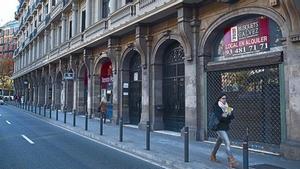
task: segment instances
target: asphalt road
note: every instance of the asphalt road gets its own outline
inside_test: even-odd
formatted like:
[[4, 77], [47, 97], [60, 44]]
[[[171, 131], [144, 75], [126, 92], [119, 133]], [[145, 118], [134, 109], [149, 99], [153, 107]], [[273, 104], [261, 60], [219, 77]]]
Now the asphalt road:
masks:
[[160, 167], [110, 148], [97, 143], [44, 122], [32, 116], [20, 109], [9, 107], [5, 105], [0, 105], [0, 169], [81, 169], [159, 169]]

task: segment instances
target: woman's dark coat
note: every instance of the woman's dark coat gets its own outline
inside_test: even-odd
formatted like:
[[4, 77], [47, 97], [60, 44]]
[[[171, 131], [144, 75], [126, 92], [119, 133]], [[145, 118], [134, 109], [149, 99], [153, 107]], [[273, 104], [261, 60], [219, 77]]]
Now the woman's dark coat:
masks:
[[224, 131], [228, 131], [229, 129], [229, 125], [232, 119], [234, 119], [233, 113], [230, 113], [232, 114], [226, 117], [223, 117], [222, 114], [223, 114], [223, 110], [219, 107], [218, 103], [219, 102], [215, 103], [213, 107], [213, 111], [218, 119], [219, 119], [220, 122], [219, 123], [217, 126], [217, 131], [224, 130]]

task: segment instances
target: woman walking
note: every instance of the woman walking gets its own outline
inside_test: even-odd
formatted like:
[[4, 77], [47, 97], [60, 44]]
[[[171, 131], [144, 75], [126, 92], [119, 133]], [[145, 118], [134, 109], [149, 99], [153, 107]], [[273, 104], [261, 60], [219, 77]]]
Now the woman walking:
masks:
[[222, 142], [224, 141], [226, 150], [226, 153], [228, 157], [228, 164], [230, 168], [235, 167], [237, 166], [237, 162], [233, 156], [233, 155], [230, 148], [230, 141], [227, 133], [229, 129], [229, 126], [231, 122], [234, 118], [232, 111], [233, 111], [233, 108], [229, 107], [226, 100], [227, 98], [225, 94], [222, 94], [218, 99], [214, 105], [213, 108], [213, 112], [218, 119], [219, 123], [216, 130], [218, 136], [217, 139], [216, 143], [210, 157], [211, 161], [217, 161], [216, 156], [218, 150]]
[[102, 97], [99, 108], [100, 110], [100, 114], [103, 119], [104, 119], [104, 123], [106, 123], [106, 118], [107, 106], [107, 102], [105, 98], [106, 97]]

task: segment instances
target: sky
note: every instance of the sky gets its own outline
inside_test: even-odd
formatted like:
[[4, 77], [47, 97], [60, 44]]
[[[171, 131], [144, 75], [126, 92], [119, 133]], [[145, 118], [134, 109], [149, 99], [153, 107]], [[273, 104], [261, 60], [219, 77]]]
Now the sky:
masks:
[[19, 4], [18, 0], [0, 0], [0, 26], [2, 26], [9, 21], [14, 20], [14, 12], [17, 11], [17, 7]]

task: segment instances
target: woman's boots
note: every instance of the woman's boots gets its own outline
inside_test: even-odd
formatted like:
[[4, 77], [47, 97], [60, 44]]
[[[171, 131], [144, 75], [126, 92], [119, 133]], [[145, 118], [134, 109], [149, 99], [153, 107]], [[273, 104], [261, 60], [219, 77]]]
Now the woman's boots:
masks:
[[229, 168], [235, 168], [239, 165], [238, 164], [234, 157], [233, 156], [229, 156], [231, 157], [228, 157], [228, 162]]
[[217, 161], [216, 156], [217, 155], [211, 154], [210, 159], [211, 161], [216, 162]]

